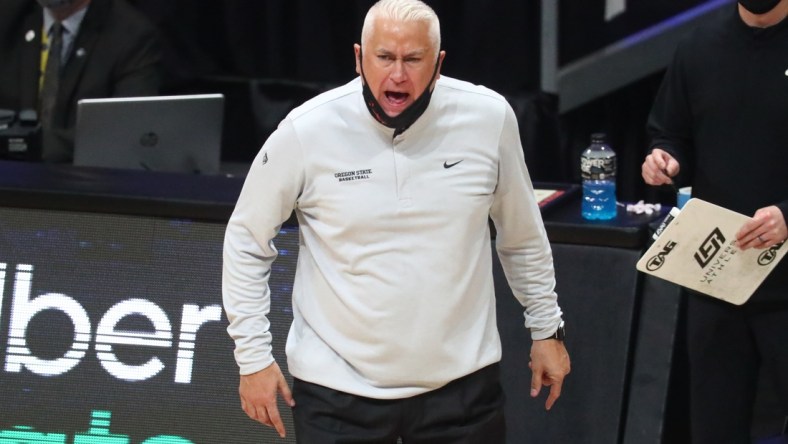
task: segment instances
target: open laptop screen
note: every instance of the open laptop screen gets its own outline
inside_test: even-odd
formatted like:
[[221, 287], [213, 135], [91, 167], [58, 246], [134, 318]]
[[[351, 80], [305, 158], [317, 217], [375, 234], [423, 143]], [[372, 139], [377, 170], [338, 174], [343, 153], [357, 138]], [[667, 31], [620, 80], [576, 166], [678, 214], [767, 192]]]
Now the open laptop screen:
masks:
[[74, 165], [114, 168], [191, 173], [213, 174], [219, 171], [224, 104], [224, 97], [220, 94], [119, 98], [85, 99], [78, 101], [74, 159]]

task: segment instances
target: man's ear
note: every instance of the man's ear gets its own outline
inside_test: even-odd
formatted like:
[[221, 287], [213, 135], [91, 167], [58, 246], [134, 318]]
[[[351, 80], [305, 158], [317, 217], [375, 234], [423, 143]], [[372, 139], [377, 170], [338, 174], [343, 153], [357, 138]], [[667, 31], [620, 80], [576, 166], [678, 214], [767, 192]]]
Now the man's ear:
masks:
[[446, 51], [442, 49], [439, 53], [439, 57], [437, 63], [439, 64], [437, 72], [435, 78], [435, 82], [439, 79], [441, 75], [442, 65], [446, 55]]
[[355, 70], [357, 74], [361, 75], [361, 48], [359, 44], [354, 44], [355, 64]]

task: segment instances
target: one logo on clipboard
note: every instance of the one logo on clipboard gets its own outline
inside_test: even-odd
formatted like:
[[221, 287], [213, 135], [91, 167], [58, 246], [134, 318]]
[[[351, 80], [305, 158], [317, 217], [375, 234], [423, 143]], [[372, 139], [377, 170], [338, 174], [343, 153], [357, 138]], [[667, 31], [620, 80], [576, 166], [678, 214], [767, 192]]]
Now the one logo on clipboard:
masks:
[[660, 252], [649, 260], [646, 265], [647, 270], [653, 272], [657, 270], [663, 266], [665, 262], [665, 256], [670, 253], [677, 244], [673, 241], [668, 241]]
[[719, 228], [715, 228], [703, 242], [694, 256], [701, 268], [705, 268], [712, 260], [722, 248], [723, 244], [725, 243], [726, 239]]
[[758, 260], [758, 264], [762, 266], [767, 266], [771, 264], [778, 256], [777, 252], [785, 243], [785, 241], [775, 244], [775, 245], [764, 251], [759, 255]]

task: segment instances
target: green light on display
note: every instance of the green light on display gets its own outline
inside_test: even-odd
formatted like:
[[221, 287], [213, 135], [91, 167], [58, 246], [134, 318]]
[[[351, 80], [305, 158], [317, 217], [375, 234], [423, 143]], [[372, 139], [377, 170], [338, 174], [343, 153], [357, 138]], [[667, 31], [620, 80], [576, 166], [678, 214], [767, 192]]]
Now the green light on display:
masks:
[[130, 437], [125, 435], [111, 434], [109, 428], [111, 420], [111, 412], [107, 411], [93, 411], [89, 430], [87, 434], [77, 434], [74, 438], [74, 444], [130, 444]]
[[[72, 444], [131, 444], [130, 436], [110, 433], [111, 411], [93, 410], [91, 416], [90, 426], [87, 433], [75, 434]], [[33, 427], [18, 425], [9, 430], [0, 430], [0, 444], [68, 444], [66, 434], [38, 432]], [[192, 442], [182, 437], [170, 435], [160, 435], [146, 439], [141, 444], [193, 444]]]
[[9, 430], [0, 431], [0, 444], [26, 444], [30, 443], [59, 444], [66, 444], [66, 434], [48, 433], [36, 432], [32, 427], [26, 426], [15, 426], [13, 429]]

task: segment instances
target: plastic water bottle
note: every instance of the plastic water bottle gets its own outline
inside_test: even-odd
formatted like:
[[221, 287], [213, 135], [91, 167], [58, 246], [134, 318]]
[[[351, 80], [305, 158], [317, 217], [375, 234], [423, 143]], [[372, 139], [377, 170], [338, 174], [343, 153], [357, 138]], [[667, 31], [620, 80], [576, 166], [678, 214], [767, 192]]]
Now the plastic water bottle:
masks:
[[591, 220], [608, 220], [614, 218], [617, 212], [616, 203], [616, 172], [617, 168], [615, 151], [606, 143], [606, 135], [602, 133], [591, 134], [591, 145], [581, 154], [581, 173], [583, 189], [582, 212], [583, 218]]

